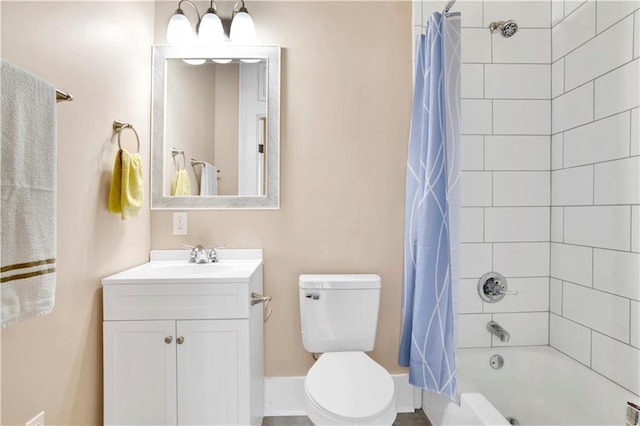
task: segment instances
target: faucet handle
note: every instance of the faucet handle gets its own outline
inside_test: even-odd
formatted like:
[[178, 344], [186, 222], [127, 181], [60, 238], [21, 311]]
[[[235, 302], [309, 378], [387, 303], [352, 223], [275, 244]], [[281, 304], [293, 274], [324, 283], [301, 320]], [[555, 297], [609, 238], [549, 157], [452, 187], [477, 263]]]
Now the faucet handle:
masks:
[[222, 248], [226, 246], [223, 244], [218, 246], [217, 246], [210, 249], [208, 254], [209, 262], [215, 263], [218, 262], [217, 254], [217, 250]]
[[505, 295], [518, 295], [520, 291], [511, 291], [507, 290], [505, 285], [501, 282], [497, 280], [495, 280], [495, 286], [493, 289], [494, 293], [498, 295], [502, 294]]

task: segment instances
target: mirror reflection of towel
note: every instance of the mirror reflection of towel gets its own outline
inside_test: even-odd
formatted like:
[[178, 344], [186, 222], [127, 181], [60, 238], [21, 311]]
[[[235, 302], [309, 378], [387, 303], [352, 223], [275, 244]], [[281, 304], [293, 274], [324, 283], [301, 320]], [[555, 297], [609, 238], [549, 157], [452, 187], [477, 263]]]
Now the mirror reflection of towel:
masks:
[[175, 176], [172, 182], [171, 195], [174, 196], [182, 196], [191, 195], [191, 188], [189, 175], [185, 169], [181, 169], [177, 171]]
[[216, 167], [206, 162], [204, 162], [202, 166], [201, 176], [200, 193], [201, 196], [212, 196], [217, 195], [217, 173], [218, 171]]

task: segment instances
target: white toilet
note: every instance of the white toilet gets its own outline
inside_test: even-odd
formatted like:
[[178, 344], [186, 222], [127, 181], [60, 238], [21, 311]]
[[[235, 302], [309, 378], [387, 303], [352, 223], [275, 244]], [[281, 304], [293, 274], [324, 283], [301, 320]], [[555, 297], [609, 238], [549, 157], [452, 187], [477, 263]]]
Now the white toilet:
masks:
[[373, 350], [376, 331], [381, 282], [379, 275], [301, 275], [299, 279], [299, 292], [303, 345], [308, 352], [322, 354], [308, 372], [305, 381], [305, 405], [307, 415], [315, 425], [391, 425], [396, 417], [395, 389], [391, 376], [384, 368], [363, 352]]

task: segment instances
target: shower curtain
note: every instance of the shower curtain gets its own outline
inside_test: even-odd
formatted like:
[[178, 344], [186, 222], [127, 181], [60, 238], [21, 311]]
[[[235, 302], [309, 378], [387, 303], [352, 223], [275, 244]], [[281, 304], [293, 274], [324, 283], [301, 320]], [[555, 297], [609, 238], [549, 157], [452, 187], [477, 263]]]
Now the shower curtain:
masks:
[[409, 381], [412, 385], [438, 393], [458, 402], [456, 375], [456, 334], [459, 249], [459, 213], [460, 207], [459, 182], [460, 40], [460, 13], [453, 13], [446, 17], [436, 12], [428, 20], [427, 35], [421, 35], [417, 45], [415, 81], [406, 177], [405, 238], [403, 304], [403, 321], [399, 361], [400, 365], [409, 367]]

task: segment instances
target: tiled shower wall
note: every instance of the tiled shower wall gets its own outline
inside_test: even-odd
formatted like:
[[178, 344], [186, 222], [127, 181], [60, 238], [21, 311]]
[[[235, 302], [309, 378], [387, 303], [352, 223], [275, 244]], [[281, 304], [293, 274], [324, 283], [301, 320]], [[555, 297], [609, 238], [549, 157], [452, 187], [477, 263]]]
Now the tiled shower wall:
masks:
[[[462, 165], [463, 171], [462, 248], [459, 347], [549, 344], [637, 394], [640, 359], [640, 253], [640, 179], [639, 92], [639, 0], [620, 1], [604, 0], [500, 1], [458, 0], [452, 10], [462, 12]], [[508, 277], [509, 288], [521, 292], [494, 305], [483, 302], [477, 295], [476, 282], [483, 273], [494, 270]], [[446, 0], [414, 1], [414, 33], [418, 35], [431, 12], [443, 10]], [[510, 39], [488, 33], [489, 22], [512, 19], [519, 23], [520, 31]], [[493, 318], [512, 334], [510, 343], [502, 343], [486, 332], [486, 323]]]
[[[459, 0], [451, 11], [462, 12], [462, 63], [461, 89], [462, 101], [462, 255], [460, 300], [459, 347], [479, 347], [548, 344], [549, 294], [551, 81], [551, 5], [549, 1], [497, 1]], [[478, 295], [476, 286], [480, 276], [489, 271], [498, 271], [507, 278], [510, 290], [519, 290], [519, 296], [507, 296], [500, 303], [484, 303]], [[425, 1], [414, 5], [414, 28], [417, 33], [432, 11], [441, 11], [446, 1]], [[507, 39], [488, 31], [489, 22], [514, 19], [520, 25], [516, 36]], [[486, 323], [493, 319], [512, 334], [509, 343], [500, 342], [486, 330]]]
[[639, 214], [640, 192], [640, 137], [638, 133], [640, 96], [639, 37], [640, 1], [589, 0], [563, 7], [562, 2], [553, 3], [552, 24], [552, 151], [550, 325], [550, 344], [570, 356], [634, 392], [640, 395], [640, 328], [640, 250], [638, 238], [640, 234]]

